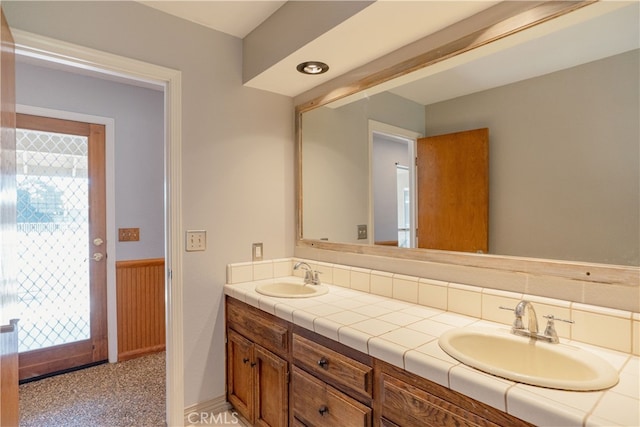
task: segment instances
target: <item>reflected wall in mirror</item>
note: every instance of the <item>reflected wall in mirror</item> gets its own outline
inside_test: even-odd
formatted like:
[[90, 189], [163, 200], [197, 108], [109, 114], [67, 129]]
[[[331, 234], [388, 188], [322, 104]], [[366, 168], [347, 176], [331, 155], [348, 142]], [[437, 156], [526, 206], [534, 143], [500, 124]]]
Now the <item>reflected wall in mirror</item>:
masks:
[[[425, 76], [419, 79], [404, 75], [402, 87], [385, 83], [385, 91], [370, 89], [360, 94], [304, 112], [301, 118], [302, 144], [302, 238], [344, 243], [358, 243], [357, 224], [367, 224], [370, 230], [368, 244], [374, 244], [377, 220], [374, 213], [371, 135], [370, 121], [381, 122], [417, 135], [435, 135], [485, 127], [490, 129], [489, 253], [503, 255], [636, 266], [640, 264], [640, 115], [638, 2], [615, 6], [596, 17], [581, 19], [569, 26], [555, 23], [562, 17], [419, 71]], [[530, 30], [536, 33], [535, 38], [525, 37]]]

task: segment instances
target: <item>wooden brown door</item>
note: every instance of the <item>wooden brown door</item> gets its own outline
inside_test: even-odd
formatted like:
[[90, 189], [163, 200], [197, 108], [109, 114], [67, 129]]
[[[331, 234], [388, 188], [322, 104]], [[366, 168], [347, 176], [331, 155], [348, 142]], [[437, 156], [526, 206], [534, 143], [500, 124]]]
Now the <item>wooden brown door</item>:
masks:
[[488, 167], [488, 128], [480, 129], [418, 139], [417, 151], [418, 236], [418, 248], [487, 253], [488, 248]]
[[28, 379], [104, 361], [108, 358], [107, 334], [106, 281], [106, 232], [105, 127], [101, 125], [22, 114], [17, 114], [16, 133], [18, 202], [17, 213], [18, 263], [19, 271], [18, 288], [21, 323], [20, 344], [20, 380]]
[[15, 240], [9, 237], [15, 234], [16, 222], [16, 167], [15, 144], [15, 59], [13, 38], [3, 12], [0, 8], [0, 117], [0, 195], [0, 266], [0, 426], [17, 426], [19, 422], [18, 387], [18, 322], [10, 319], [14, 314], [11, 309], [17, 297], [15, 267]]

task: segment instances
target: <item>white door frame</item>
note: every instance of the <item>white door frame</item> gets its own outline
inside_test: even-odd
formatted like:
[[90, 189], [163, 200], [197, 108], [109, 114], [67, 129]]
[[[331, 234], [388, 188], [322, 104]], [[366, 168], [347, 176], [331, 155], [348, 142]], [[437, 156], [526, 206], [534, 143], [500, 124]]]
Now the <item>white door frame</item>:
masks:
[[166, 301], [166, 357], [167, 361], [166, 392], [166, 420], [168, 426], [182, 426], [184, 421], [183, 338], [183, 294], [182, 290], [183, 274], [183, 257], [181, 232], [182, 228], [181, 171], [181, 111], [181, 72], [179, 71], [53, 39], [16, 29], [12, 29], [16, 47], [16, 53], [72, 67], [92, 73], [99, 73], [117, 79], [133, 80], [164, 87], [165, 99], [165, 253], [167, 276], [165, 281]]
[[[370, 227], [369, 242], [372, 245], [375, 232], [374, 226], [373, 183], [373, 147], [374, 133], [384, 134], [401, 138], [409, 141], [408, 148], [408, 157], [415, 160], [417, 139], [421, 138], [423, 135], [417, 132], [369, 119], [368, 124], [369, 180], [369, 223]], [[412, 248], [417, 247], [416, 236], [416, 214], [417, 210], [416, 179], [416, 164], [413, 160], [409, 165], [409, 179], [411, 183], [410, 196], [411, 203], [410, 224], [410, 240]]]

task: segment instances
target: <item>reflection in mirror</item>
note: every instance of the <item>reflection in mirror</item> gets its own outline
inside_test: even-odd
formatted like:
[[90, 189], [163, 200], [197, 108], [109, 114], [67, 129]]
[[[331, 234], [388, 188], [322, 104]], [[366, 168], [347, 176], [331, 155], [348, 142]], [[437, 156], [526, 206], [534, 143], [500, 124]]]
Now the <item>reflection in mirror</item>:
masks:
[[377, 245], [397, 246], [407, 248], [415, 247], [415, 219], [414, 215], [415, 197], [414, 170], [411, 166], [414, 158], [415, 134], [405, 130], [390, 127], [378, 122], [370, 121], [369, 125], [371, 158], [371, 176], [373, 212], [371, 235], [370, 241]]
[[[373, 164], [371, 120], [426, 136], [487, 127], [489, 131], [489, 253], [494, 254], [636, 266], [640, 265], [640, 114], [638, 2], [610, 6], [608, 11], [592, 18], [574, 19], [571, 25], [560, 25], [565, 16], [418, 71], [426, 76], [418, 80], [404, 75], [406, 84], [379, 92], [375, 89], [302, 113], [302, 206], [303, 238], [345, 243], [400, 243], [398, 213], [391, 222], [398, 225], [393, 235], [383, 234], [373, 188], [378, 177]], [[358, 240], [358, 224], [368, 224], [369, 240]], [[534, 40], [525, 38], [527, 31], [536, 33]], [[394, 206], [401, 195], [392, 196]], [[413, 162], [407, 165], [412, 175]]]
[[406, 166], [396, 165], [396, 193], [397, 215], [397, 228], [398, 238], [396, 246], [401, 247], [408, 248], [412, 247], [410, 239], [410, 213], [412, 209], [412, 205], [410, 197], [410, 191], [411, 187], [409, 179], [409, 168]]

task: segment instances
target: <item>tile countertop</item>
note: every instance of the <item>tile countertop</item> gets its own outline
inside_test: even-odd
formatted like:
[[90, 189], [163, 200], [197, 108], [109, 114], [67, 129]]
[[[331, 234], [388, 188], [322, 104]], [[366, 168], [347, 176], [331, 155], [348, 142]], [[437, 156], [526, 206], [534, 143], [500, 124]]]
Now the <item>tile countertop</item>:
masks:
[[[590, 392], [576, 392], [550, 389], [518, 383], [490, 375], [469, 367], [452, 358], [438, 347], [438, 337], [445, 331], [456, 327], [476, 326], [509, 330], [509, 326], [328, 284], [329, 293], [309, 298], [279, 298], [262, 295], [255, 291], [256, 284], [278, 281], [279, 279], [264, 280], [224, 285], [225, 294], [276, 316], [466, 395], [531, 423], [544, 426], [640, 426], [640, 357], [560, 338], [562, 342], [586, 349], [610, 362], [620, 373], [620, 382], [609, 390]], [[296, 276], [287, 279], [301, 281]]]

